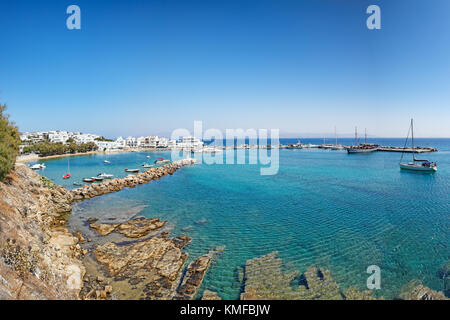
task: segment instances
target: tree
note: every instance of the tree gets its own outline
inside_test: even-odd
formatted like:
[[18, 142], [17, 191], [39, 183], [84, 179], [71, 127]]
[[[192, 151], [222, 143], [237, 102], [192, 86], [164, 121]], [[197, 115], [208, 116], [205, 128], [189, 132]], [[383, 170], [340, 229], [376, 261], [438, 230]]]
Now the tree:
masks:
[[9, 121], [9, 115], [5, 114], [6, 105], [0, 105], [0, 181], [4, 180], [14, 167], [17, 155], [19, 154], [20, 137], [19, 136], [18, 130], [14, 123]]

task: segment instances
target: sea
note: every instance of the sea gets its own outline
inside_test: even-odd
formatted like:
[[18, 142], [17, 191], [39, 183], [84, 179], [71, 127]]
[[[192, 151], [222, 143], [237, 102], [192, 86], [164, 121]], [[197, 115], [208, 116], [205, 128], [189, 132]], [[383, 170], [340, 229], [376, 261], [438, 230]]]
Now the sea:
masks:
[[[374, 265], [380, 268], [381, 288], [373, 291], [374, 296], [395, 299], [404, 285], [413, 280], [419, 280], [431, 289], [449, 292], [448, 286], [438, 270], [450, 262], [450, 139], [419, 139], [415, 140], [416, 145], [435, 147], [440, 151], [419, 156], [438, 163], [438, 171], [433, 175], [399, 170], [400, 153], [378, 152], [367, 154], [349, 154], [345, 151], [314, 149], [282, 149], [278, 151], [279, 167], [275, 175], [261, 175], [262, 163], [222, 164], [203, 163], [180, 169], [174, 174], [138, 187], [91, 199], [75, 205], [72, 215], [106, 212], [113, 208], [127, 210], [139, 207], [139, 215], [167, 220], [173, 236], [185, 234], [193, 239], [186, 249], [190, 261], [217, 247], [225, 246], [225, 250], [214, 262], [206, 275], [199, 294], [205, 289], [215, 291], [224, 299], [238, 299], [242, 289], [242, 274], [247, 260], [276, 251], [283, 262], [283, 272], [303, 272], [312, 265], [327, 269], [341, 288], [355, 287], [361, 290], [367, 290], [368, 267]], [[151, 163], [159, 157], [171, 159], [171, 151], [151, 151], [111, 154], [99, 154], [38, 161], [47, 165], [40, 173], [59, 184], [71, 188], [83, 178], [106, 172], [121, 178], [126, 176], [125, 168], [138, 168], [144, 163]], [[391, 146], [404, 146], [404, 139], [383, 139], [369, 138], [367, 142]], [[301, 143], [322, 144], [325, 139], [301, 139]], [[296, 139], [281, 139], [281, 144], [298, 143]], [[351, 145], [354, 139], [339, 139], [338, 143]], [[71, 179], [61, 179], [68, 170], [70, 164]], [[215, 156], [225, 157], [231, 150]], [[404, 154], [405, 159], [411, 159], [411, 154]], [[325, 143], [335, 143], [331, 137]], [[296, 286], [297, 277], [291, 285]]]

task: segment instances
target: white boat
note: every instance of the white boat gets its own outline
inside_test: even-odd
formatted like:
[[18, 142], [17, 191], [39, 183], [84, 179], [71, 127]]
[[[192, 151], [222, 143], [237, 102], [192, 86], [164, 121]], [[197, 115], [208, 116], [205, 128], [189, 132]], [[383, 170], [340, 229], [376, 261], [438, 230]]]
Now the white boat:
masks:
[[110, 161], [106, 160], [104, 160], [104, 163], [108, 163], [106, 164], [112, 163]]
[[146, 163], [145, 163], [140, 166], [143, 168], [150, 168], [154, 167], [154, 165]]
[[29, 167], [32, 169], [35, 170], [40, 170], [45, 168], [47, 167], [43, 164], [35, 164]]
[[[412, 153], [413, 157], [412, 162], [407, 162], [409, 163], [402, 162], [404, 154], [404, 151], [402, 154], [399, 165], [401, 169], [408, 170], [424, 172], [436, 172], [437, 170], [437, 163], [422, 159], [416, 159], [415, 157], [415, 153], [416, 155], [414, 144], [413, 119], [411, 119], [410, 129], [411, 133], [412, 141], [412, 148], [413, 152]], [[406, 149], [407, 139], [408, 141], [409, 131], [406, 139], [404, 149]]]
[[97, 177], [107, 179], [111, 179], [115, 176], [114, 175], [105, 173], [101, 173], [97, 175]]

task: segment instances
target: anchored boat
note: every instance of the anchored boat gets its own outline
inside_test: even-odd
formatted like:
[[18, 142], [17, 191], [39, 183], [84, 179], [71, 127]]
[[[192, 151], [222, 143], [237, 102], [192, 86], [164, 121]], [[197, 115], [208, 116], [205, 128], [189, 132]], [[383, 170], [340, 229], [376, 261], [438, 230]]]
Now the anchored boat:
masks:
[[357, 127], [355, 127], [355, 141], [354, 143], [355, 145], [347, 149], [348, 154], [365, 153], [370, 153], [378, 150], [378, 145], [374, 144], [368, 144], [367, 141], [367, 132], [365, 132], [365, 140], [363, 144], [358, 144]]
[[137, 173], [141, 170], [137, 169], [130, 169], [126, 168], [125, 171], [128, 172], [133, 173]]
[[30, 167], [30, 168], [34, 170], [40, 170], [45, 168], [47, 167], [43, 164], [35, 164]]
[[97, 175], [97, 177], [107, 179], [111, 179], [115, 176], [114, 175], [105, 173], [101, 173]]
[[67, 174], [63, 176], [63, 179], [69, 179], [71, 177], [70, 170], [70, 161], [68, 157], [68, 169], [67, 173], [68, 172]]
[[436, 172], [437, 170], [437, 163], [422, 159], [416, 159], [415, 156], [416, 155], [414, 143], [414, 132], [413, 119], [411, 119], [410, 129], [409, 129], [407, 137], [405, 143], [404, 149], [406, 149], [406, 145], [408, 140], [409, 135], [409, 131], [411, 132], [412, 150], [413, 150], [412, 155], [412, 162], [410, 162], [406, 163], [402, 162], [404, 154], [402, 151], [402, 155], [399, 164], [401, 169], [408, 170], [426, 172]]

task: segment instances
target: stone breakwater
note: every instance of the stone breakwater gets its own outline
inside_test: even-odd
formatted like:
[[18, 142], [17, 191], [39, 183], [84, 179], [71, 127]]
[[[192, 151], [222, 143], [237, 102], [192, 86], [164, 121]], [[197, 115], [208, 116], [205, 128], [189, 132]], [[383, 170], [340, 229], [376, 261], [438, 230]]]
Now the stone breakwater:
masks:
[[183, 166], [191, 165], [196, 163], [196, 159], [183, 159], [155, 168], [151, 168], [147, 171], [135, 174], [131, 174], [124, 178], [116, 178], [100, 183], [96, 183], [79, 188], [71, 191], [72, 195], [74, 201], [80, 201], [103, 195], [110, 193], [117, 192], [125, 188], [133, 188], [139, 185], [147, 183], [153, 180], [156, 180], [164, 176], [172, 174]]

